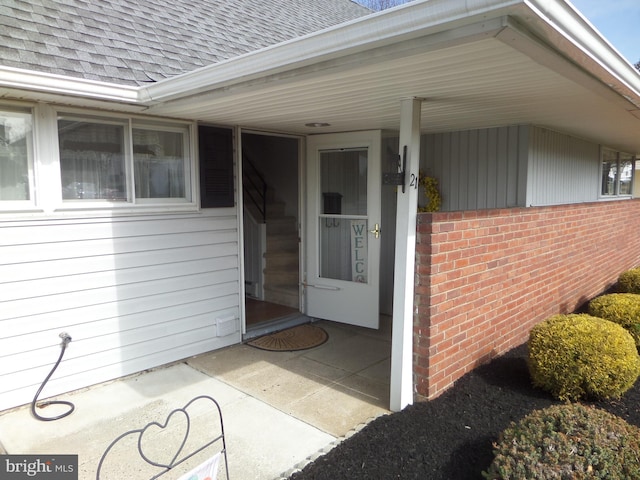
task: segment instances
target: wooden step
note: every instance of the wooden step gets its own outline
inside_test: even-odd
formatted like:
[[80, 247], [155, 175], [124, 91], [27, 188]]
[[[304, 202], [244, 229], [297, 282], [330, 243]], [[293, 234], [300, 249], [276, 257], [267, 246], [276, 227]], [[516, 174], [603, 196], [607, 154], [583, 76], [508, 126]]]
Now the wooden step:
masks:
[[265, 284], [264, 290], [265, 292], [265, 300], [274, 303], [289, 306], [295, 308], [299, 308], [299, 291], [298, 286], [273, 286]]
[[268, 252], [264, 254], [266, 268], [274, 268], [292, 270], [298, 271], [299, 263], [298, 251], [285, 251], [283, 252]]
[[297, 236], [297, 225], [295, 217], [277, 217], [273, 218], [268, 216], [267, 221], [267, 234], [282, 235], [288, 235]]
[[299, 273], [297, 269], [265, 268], [264, 273], [264, 279], [265, 285], [278, 286], [297, 286], [299, 282]]
[[266, 251], [270, 253], [291, 252], [298, 252], [299, 241], [297, 235], [289, 235], [291, 234], [284, 235], [280, 234], [276, 235], [271, 235], [267, 234], [266, 245]]

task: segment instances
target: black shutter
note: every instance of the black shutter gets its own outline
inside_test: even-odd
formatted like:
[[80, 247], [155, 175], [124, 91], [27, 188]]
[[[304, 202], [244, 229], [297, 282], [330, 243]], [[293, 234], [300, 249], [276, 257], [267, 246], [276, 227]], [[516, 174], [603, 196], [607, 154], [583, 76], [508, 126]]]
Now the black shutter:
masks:
[[230, 207], [234, 206], [233, 148], [233, 134], [231, 129], [200, 125], [198, 129], [200, 176], [200, 199], [202, 208]]

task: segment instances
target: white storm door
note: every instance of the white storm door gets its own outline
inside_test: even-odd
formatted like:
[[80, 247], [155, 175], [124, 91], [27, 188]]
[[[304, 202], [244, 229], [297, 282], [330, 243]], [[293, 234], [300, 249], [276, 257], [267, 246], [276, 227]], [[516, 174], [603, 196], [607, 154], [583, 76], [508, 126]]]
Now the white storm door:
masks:
[[308, 316], [377, 329], [379, 325], [379, 274], [380, 236], [384, 233], [380, 224], [380, 197], [381, 183], [380, 160], [380, 131], [312, 136], [308, 138], [307, 203], [307, 239], [308, 243], [306, 263], [306, 312]]

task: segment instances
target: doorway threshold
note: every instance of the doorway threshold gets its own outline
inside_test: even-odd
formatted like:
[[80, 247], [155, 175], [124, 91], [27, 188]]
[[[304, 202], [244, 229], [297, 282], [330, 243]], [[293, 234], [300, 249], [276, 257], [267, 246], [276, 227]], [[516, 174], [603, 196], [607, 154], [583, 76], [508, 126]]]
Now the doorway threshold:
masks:
[[296, 313], [294, 314], [258, 323], [247, 327], [247, 331], [243, 336], [243, 341], [247, 341], [258, 337], [300, 325], [312, 322], [313, 319], [301, 313]]

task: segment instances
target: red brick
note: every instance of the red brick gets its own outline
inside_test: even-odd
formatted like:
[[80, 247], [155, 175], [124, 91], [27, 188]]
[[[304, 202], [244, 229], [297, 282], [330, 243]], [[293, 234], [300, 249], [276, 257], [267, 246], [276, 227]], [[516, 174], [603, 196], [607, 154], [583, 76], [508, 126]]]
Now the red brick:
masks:
[[[416, 245], [420, 254], [415, 274], [419, 285], [416, 297], [421, 315], [414, 320], [420, 327], [421, 344], [429, 345], [428, 349], [420, 349], [415, 356], [416, 393], [418, 398], [430, 398], [441, 393], [460, 376], [490, 358], [524, 342], [532, 326], [552, 314], [572, 311], [583, 302], [612, 286], [622, 271], [640, 264], [640, 200], [546, 207], [487, 210], [472, 212], [441, 212], [429, 215], [419, 214], [419, 231], [442, 233], [418, 237], [418, 242], [428, 242], [428, 248]], [[421, 357], [432, 354], [426, 361]]]

